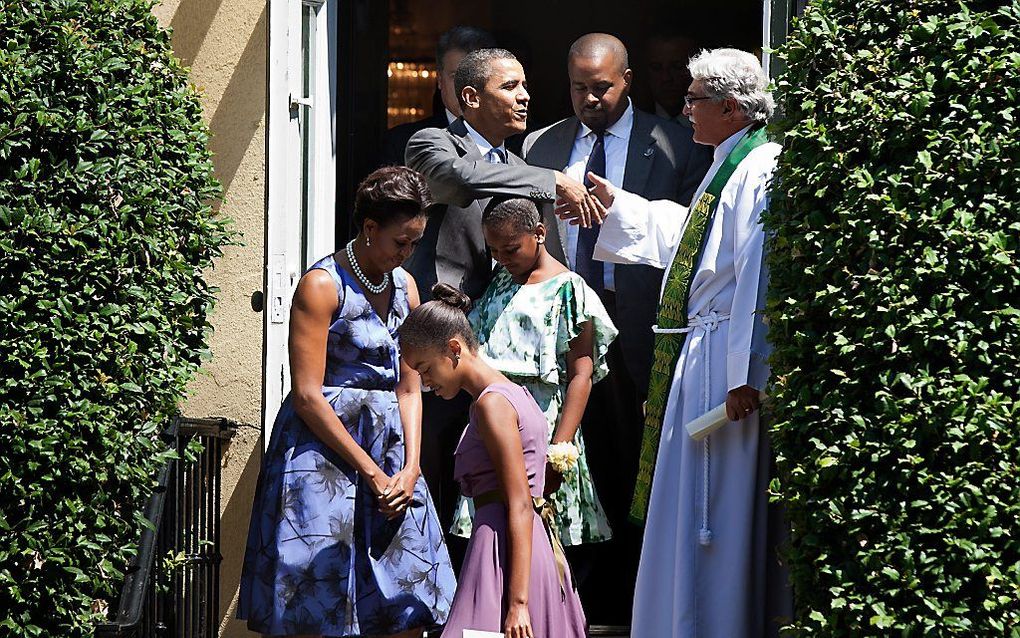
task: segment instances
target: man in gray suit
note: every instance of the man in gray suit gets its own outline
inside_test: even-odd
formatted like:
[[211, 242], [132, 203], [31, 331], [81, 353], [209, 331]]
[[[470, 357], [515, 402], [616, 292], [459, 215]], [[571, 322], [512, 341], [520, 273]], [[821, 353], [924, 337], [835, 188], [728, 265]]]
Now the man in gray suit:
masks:
[[[581, 213], [585, 220], [604, 218], [605, 210], [580, 181], [568, 177], [560, 171], [530, 166], [504, 148], [505, 138], [525, 130], [530, 99], [522, 66], [510, 52], [502, 49], [482, 49], [468, 54], [459, 64], [455, 77], [455, 87], [463, 114], [445, 129], [428, 128], [413, 135], [406, 146], [406, 165], [425, 176], [437, 205], [432, 209], [423, 239], [404, 266], [415, 278], [423, 303], [431, 298], [431, 286], [439, 281], [458, 287], [475, 300], [482, 295], [492, 277], [492, 261], [482, 235], [481, 220], [483, 210], [492, 197], [525, 197], [541, 202], [552, 238], [546, 237], [552, 253], [563, 260], [552, 207], [554, 200]], [[458, 400], [446, 402], [430, 393], [423, 394], [423, 428], [421, 465], [445, 529], [451, 524], [458, 491], [453, 476], [453, 452], [467, 419], [468, 396], [462, 392]], [[460, 547], [450, 543], [455, 562]]]
[[[687, 205], [711, 163], [711, 148], [694, 144], [691, 132], [672, 122], [635, 109], [629, 99], [632, 77], [626, 48], [620, 40], [608, 34], [593, 33], [580, 37], [571, 47], [567, 58], [571, 98], [575, 115], [529, 135], [524, 144], [524, 156], [529, 164], [557, 170], [584, 181], [589, 170], [649, 199], [669, 199]], [[596, 600], [599, 590], [618, 591], [634, 576], [639, 538], [625, 521], [636, 473], [642, 427], [641, 403], [646, 395], [653, 348], [653, 326], [663, 271], [648, 266], [604, 264], [591, 258], [599, 226], [585, 228], [558, 220], [558, 232], [568, 267], [582, 275], [588, 284], [600, 295], [620, 331], [619, 340], [612, 345], [609, 353], [610, 375], [594, 388], [582, 426], [594, 480], [614, 531], [616, 549], [634, 559], [622, 573], [613, 568], [615, 581], [602, 583], [595, 572], [589, 587], [582, 587], [587, 609], [619, 608], [610, 601]], [[585, 575], [584, 556], [571, 563], [581, 578]], [[593, 618], [597, 622], [625, 620]]]
[[[501, 49], [483, 49], [467, 55], [459, 65], [455, 78], [455, 88], [464, 114], [445, 129], [425, 129], [413, 135], [406, 146], [406, 164], [426, 177], [437, 205], [432, 211], [422, 242], [405, 265], [416, 279], [423, 302], [429, 299], [431, 285], [440, 281], [459, 287], [474, 300], [480, 297], [491, 279], [492, 265], [481, 231], [481, 214], [491, 197], [526, 197], [544, 204], [546, 220], [555, 236], [556, 226], [551, 204], [557, 200], [573, 210], [579, 210], [586, 219], [603, 217], [604, 209], [583, 184], [560, 171], [528, 166], [522, 159], [506, 150], [504, 143], [507, 137], [525, 131], [530, 98], [523, 69], [511, 52]], [[550, 251], [559, 259], [563, 258], [558, 239], [549, 239]]]

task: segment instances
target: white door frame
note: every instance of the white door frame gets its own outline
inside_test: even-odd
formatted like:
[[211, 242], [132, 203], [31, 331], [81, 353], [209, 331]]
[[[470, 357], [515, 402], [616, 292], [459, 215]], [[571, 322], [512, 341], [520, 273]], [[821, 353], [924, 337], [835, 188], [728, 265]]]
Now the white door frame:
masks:
[[337, 0], [269, 0], [268, 19], [266, 203], [262, 417], [263, 445], [268, 445], [273, 421], [290, 386], [287, 340], [291, 299], [301, 274], [313, 261], [333, 251], [335, 235], [336, 114], [336, 20]]
[[807, 0], [763, 0], [762, 7], [762, 62], [766, 77], [771, 80], [783, 72], [782, 66], [774, 59], [770, 52], [783, 44], [788, 36], [792, 18], [803, 11]]

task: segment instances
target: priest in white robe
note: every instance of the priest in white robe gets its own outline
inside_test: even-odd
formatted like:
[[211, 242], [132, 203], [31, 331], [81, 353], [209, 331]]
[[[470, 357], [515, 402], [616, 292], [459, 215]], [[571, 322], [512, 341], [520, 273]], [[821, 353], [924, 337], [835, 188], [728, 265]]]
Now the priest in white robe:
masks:
[[[646, 436], [650, 494], [636, 494], [633, 515], [645, 518], [645, 531], [634, 601], [632, 638], [755, 638], [775, 633], [775, 615], [789, 613], [789, 589], [772, 565], [767, 487], [770, 463], [767, 435], [759, 420], [759, 397], [769, 378], [767, 330], [762, 318], [767, 277], [763, 259], [764, 232], [760, 222], [780, 146], [765, 139], [764, 124], [774, 108], [758, 58], [730, 48], [703, 52], [690, 61], [692, 81], [683, 109], [692, 122], [695, 141], [715, 147], [715, 160], [687, 209], [671, 201], [648, 201], [595, 178], [594, 191], [608, 208], [593, 256], [606, 262], [647, 264], [668, 270], [661, 295], [656, 347], [674, 338], [675, 347], [656, 363], [664, 374], [657, 425]], [[683, 425], [724, 402], [730, 421], [701, 442], [690, 438]], [[663, 319], [672, 311], [677, 315], [675, 324]]]

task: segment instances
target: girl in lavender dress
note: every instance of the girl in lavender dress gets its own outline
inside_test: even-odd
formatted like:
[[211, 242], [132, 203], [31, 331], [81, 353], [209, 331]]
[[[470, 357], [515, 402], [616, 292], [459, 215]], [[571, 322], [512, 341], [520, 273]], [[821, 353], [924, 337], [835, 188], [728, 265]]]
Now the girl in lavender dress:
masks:
[[419, 638], [425, 628], [444, 625], [456, 584], [436, 513], [418, 466], [421, 416], [420, 381], [416, 372], [400, 364], [396, 329], [419, 300], [414, 281], [400, 266], [423, 234], [430, 197], [424, 178], [407, 168], [395, 167], [374, 171], [358, 188], [354, 215], [361, 232], [346, 248], [315, 263], [300, 280], [291, 310], [290, 343], [292, 390], [279, 411], [263, 461], [255, 496], [239, 595], [238, 615], [255, 631], [276, 636], [393, 636]]
[[544, 414], [527, 389], [514, 384], [480, 357], [479, 345], [464, 313], [469, 303], [467, 296], [445, 284], [437, 284], [432, 291], [433, 300], [413, 310], [400, 328], [403, 360], [443, 399], [452, 399], [463, 389], [473, 396], [469, 421], [455, 453], [455, 474], [463, 493], [475, 500], [474, 524], [460, 576], [460, 581], [442, 638], [461, 638], [464, 630], [501, 631], [509, 638], [584, 638], [586, 620], [556, 534], [551, 530], [552, 513], [543, 506], [548, 428]]

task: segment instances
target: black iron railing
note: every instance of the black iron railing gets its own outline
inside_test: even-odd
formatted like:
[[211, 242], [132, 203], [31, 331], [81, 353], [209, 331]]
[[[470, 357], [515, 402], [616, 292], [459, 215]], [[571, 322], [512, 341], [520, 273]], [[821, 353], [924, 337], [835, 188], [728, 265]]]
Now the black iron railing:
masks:
[[[214, 638], [218, 632], [220, 546], [220, 474], [223, 442], [233, 435], [234, 425], [224, 419], [193, 419], [177, 418], [167, 434], [178, 453], [179, 459], [170, 462], [160, 473], [158, 484], [146, 507], [145, 516], [154, 526], [143, 530], [136, 558], [127, 571], [115, 621], [97, 626], [95, 638], [148, 638], [152, 637], [195, 638]], [[195, 460], [185, 459], [185, 450], [194, 439], [199, 439], [204, 448]]]

